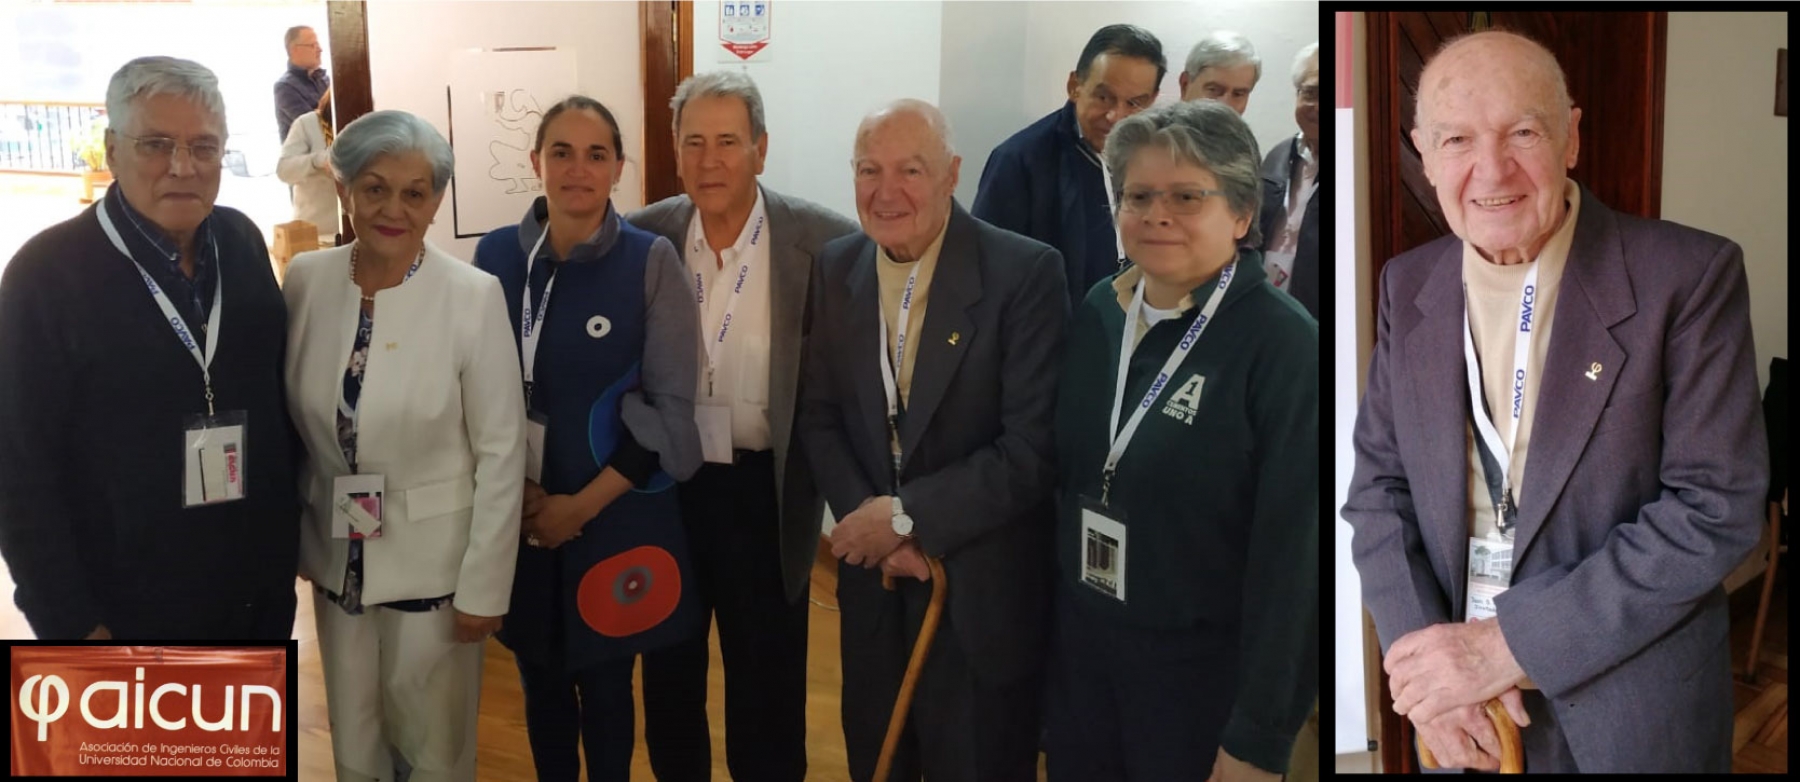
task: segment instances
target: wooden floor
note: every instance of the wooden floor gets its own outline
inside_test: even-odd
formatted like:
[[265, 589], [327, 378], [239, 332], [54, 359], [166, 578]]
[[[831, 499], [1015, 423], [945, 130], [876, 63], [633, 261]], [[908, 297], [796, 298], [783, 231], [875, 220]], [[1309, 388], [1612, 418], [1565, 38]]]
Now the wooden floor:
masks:
[[[838, 615], [824, 606], [835, 606], [835, 573], [822, 565], [815, 569], [809, 631], [808, 688], [808, 781], [837, 782], [848, 779], [839, 714], [840, 671], [838, 647]], [[536, 779], [527, 742], [522, 695], [512, 653], [491, 639], [486, 648], [478, 733], [477, 778], [485, 782], [528, 782]], [[334, 777], [322, 672], [311, 616], [310, 590], [302, 589], [295, 634], [300, 641], [299, 771], [301, 780], [329, 780]], [[712, 729], [714, 779], [729, 780], [725, 762], [723, 726], [723, 677], [716, 637], [712, 641], [708, 710]], [[641, 699], [636, 718], [637, 745], [632, 764], [632, 780], [654, 781], [644, 744]], [[642, 677], [633, 675], [640, 688]]]
[[[1737, 773], [1788, 773], [1788, 608], [1787, 569], [1790, 563], [1785, 560], [1778, 569], [1755, 681], [1746, 684], [1741, 675], [1734, 679], [1733, 771]], [[1760, 577], [1731, 596], [1731, 646], [1734, 673], [1741, 674], [1747, 661], [1752, 625], [1762, 582]]]

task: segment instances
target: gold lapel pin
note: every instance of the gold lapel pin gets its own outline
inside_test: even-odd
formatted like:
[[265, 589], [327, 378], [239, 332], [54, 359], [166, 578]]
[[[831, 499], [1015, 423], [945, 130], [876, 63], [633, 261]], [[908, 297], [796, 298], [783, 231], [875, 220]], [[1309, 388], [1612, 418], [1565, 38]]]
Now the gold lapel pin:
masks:
[[1595, 362], [1591, 364], [1589, 371], [1584, 374], [1591, 381], [1598, 379], [1598, 375], [1602, 370], [1602, 364]]
[[953, 332], [948, 339], [948, 344], [952, 345], [952, 346], [956, 345], [960, 337], [960, 332]]

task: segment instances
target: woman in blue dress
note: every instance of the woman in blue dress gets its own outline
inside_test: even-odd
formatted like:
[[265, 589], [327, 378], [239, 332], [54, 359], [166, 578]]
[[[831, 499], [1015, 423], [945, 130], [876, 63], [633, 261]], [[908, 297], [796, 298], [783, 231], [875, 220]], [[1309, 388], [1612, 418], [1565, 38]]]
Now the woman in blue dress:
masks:
[[704, 629], [682, 585], [691, 578], [673, 482], [690, 477], [703, 460], [692, 404], [697, 383], [698, 317], [677, 250], [667, 241], [622, 221], [609, 199], [623, 167], [620, 132], [612, 114], [598, 101], [575, 95], [545, 111], [530, 158], [544, 190], [518, 224], [489, 232], [477, 246], [474, 264], [501, 279], [521, 357], [528, 422], [528, 464], [519, 555], [510, 611], [499, 637], [516, 655], [525, 697], [528, 734], [540, 780], [578, 779], [577, 737], [585, 747], [590, 780], [628, 780], [635, 726], [630, 676], [636, 654], [679, 642]]

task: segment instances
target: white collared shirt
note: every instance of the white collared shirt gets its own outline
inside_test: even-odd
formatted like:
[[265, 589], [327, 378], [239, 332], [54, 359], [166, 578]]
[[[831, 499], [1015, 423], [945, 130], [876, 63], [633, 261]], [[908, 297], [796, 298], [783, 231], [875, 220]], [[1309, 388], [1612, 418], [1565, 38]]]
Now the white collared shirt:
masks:
[[700, 369], [696, 405], [722, 405], [731, 407], [732, 446], [737, 449], [766, 450], [773, 446], [768, 415], [770, 371], [770, 304], [772, 267], [770, 256], [771, 231], [766, 222], [764, 198], [759, 187], [755, 205], [733, 246], [715, 254], [707, 242], [699, 210], [694, 211], [683, 253], [692, 296], [696, 274], [704, 281], [705, 303], [701, 313], [702, 343], [715, 339], [731, 295], [731, 286], [741, 264], [748, 260], [749, 272], [732, 316], [731, 327], [717, 357], [718, 363], [710, 395], [708, 391], [707, 360], [704, 343], [698, 355]]
[[1300, 165], [1291, 167], [1283, 218], [1274, 237], [1266, 237], [1268, 248], [1265, 253], [1265, 270], [1272, 284], [1284, 291], [1289, 289], [1294, 260], [1298, 247], [1298, 237], [1310, 198], [1315, 187], [1319, 164], [1303, 141], [1303, 136], [1297, 135], [1295, 139]]

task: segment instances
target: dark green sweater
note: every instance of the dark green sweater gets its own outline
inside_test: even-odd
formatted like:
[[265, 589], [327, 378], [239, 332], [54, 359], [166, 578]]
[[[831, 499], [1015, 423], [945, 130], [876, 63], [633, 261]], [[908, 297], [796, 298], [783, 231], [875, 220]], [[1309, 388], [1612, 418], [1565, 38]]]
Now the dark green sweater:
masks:
[[[1233, 280], [1211, 323], [1151, 407], [1118, 465], [1109, 502], [1127, 517], [1126, 604], [1079, 583], [1080, 496], [1099, 498], [1125, 313], [1108, 278], [1091, 289], [1069, 329], [1057, 411], [1059, 596], [1077, 602], [1083, 613], [1139, 628], [1217, 628], [1239, 638], [1238, 695], [1220, 745], [1233, 756], [1272, 771], [1284, 771], [1293, 740], [1317, 696], [1319, 536], [1322, 523], [1318, 498], [1318, 327], [1302, 306], [1267, 282], [1260, 255], [1245, 249]], [[1191, 292], [1195, 306], [1147, 331], [1132, 356], [1119, 423], [1121, 428], [1214, 289], [1216, 278]], [[1196, 374], [1203, 378], [1197, 403], [1177, 398]]]

